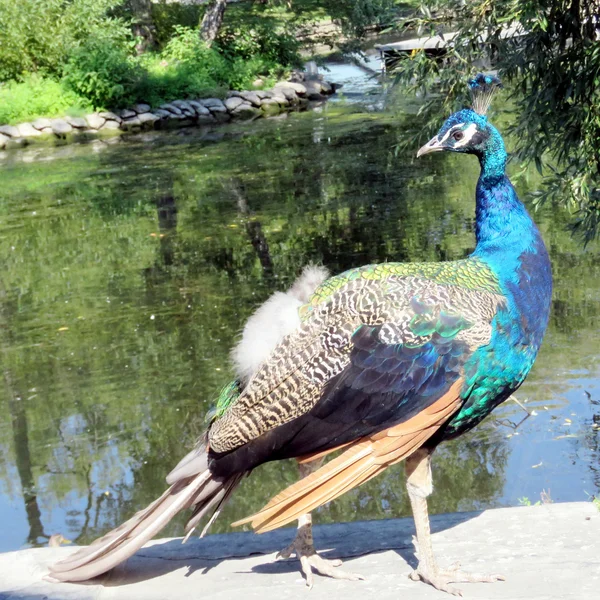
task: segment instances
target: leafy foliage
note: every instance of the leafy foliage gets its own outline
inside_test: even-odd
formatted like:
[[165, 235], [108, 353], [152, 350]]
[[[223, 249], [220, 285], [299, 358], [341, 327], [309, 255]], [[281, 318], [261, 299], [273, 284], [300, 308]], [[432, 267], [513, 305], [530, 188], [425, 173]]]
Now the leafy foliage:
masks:
[[[239, 3], [228, 8], [225, 21], [212, 48], [200, 41], [198, 29], [205, 6], [142, 0], [0, 0], [0, 82], [27, 80], [21, 85], [5, 85], [2, 91], [10, 106], [0, 111], [0, 122], [15, 122], [41, 113], [46, 116], [83, 107], [98, 109], [122, 107], [137, 100], [157, 105], [174, 99], [223, 94], [224, 90], [248, 88], [258, 77], [268, 84], [284, 75], [288, 68], [301, 65], [299, 50], [303, 38], [300, 34], [322, 19], [334, 19], [347, 34], [362, 35], [370, 25], [382, 23], [400, 3], [395, 0], [353, 0], [341, 3], [331, 0], [304, 0], [288, 4], [273, 0]], [[137, 56], [144, 43], [131, 32], [140, 33], [144, 27], [152, 32], [152, 44], [155, 39], [159, 47]], [[30, 79], [28, 73], [38, 73], [38, 78]]]
[[121, 106], [135, 100], [135, 89], [140, 77], [139, 68], [128, 51], [128, 42], [126, 38], [115, 43], [115, 39], [102, 36], [93, 36], [83, 42], [71, 52], [69, 59], [64, 68], [64, 81], [67, 87], [90, 101], [95, 106]]
[[35, 74], [31, 74], [24, 77], [22, 82], [10, 82], [0, 88], [0, 123], [16, 123], [41, 117], [56, 117], [68, 114], [75, 114], [91, 110], [92, 106], [86, 99], [67, 89], [58, 82]]
[[[459, 32], [452, 47], [441, 59], [431, 59], [421, 51], [402, 58], [396, 67], [397, 81], [427, 98], [419, 112], [429, 125], [439, 124], [440, 112], [444, 114], [455, 108], [466, 92], [465, 79], [474, 74], [476, 64], [489, 64], [490, 57], [505, 83], [510, 85], [513, 117], [509, 129], [516, 143], [516, 159], [533, 163], [546, 175], [542, 189], [535, 194], [538, 202], [554, 201], [569, 207], [575, 215], [571, 225], [587, 242], [600, 234], [600, 46], [598, 39], [597, 2], [578, 2], [571, 0], [530, 0], [526, 2], [477, 0], [466, 3], [460, 0], [423, 0], [419, 14], [406, 21], [406, 27], [418, 34], [431, 35], [450, 30]], [[504, 36], [503, 31], [508, 27], [515, 27], [519, 36], [512, 38]]]
[[203, 7], [199, 4], [192, 4], [176, 2], [167, 2], [167, 0], [159, 0], [152, 3], [152, 15], [156, 30], [156, 35], [157, 41], [160, 47], [166, 46], [176, 33], [177, 27], [197, 28], [201, 18]]
[[111, 15], [113, 10], [121, 4], [123, 0], [18, 0], [0, 0], [0, 81], [20, 78], [23, 73], [38, 71], [59, 75], [71, 51], [91, 37], [99, 37], [106, 40], [112, 39], [117, 43], [124, 39], [129, 33], [127, 22]]

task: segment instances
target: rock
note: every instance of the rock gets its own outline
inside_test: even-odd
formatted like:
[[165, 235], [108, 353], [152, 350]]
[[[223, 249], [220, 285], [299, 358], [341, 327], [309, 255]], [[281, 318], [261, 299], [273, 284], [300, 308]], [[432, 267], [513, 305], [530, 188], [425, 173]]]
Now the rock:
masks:
[[19, 133], [19, 137], [27, 138], [28, 137], [34, 137], [42, 135], [41, 132], [36, 129], [29, 123], [23, 123], [16, 126]]
[[156, 109], [153, 114], [157, 115], [160, 119], [167, 119], [172, 117], [174, 115], [168, 111], [161, 109]]
[[106, 120], [106, 122], [101, 126], [100, 130], [104, 131], [109, 130], [119, 130], [120, 128], [120, 123], [114, 120]]
[[105, 111], [103, 112], [98, 113], [100, 116], [104, 118], [108, 121], [115, 121], [119, 124], [122, 120], [119, 116], [114, 113], [110, 111]]
[[226, 110], [223, 112], [214, 112], [213, 115], [215, 119], [218, 123], [222, 123], [227, 122], [231, 120], [231, 116]]
[[52, 127], [44, 127], [44, 128], [40, 130], [43, 134], [52, 134], [53, 132], [53, 131]]
[[181, 116], [183, 114], [180, 108], [172, 104], [168, 103], [164, 104], [159, 107], [160, 109], [168, 111], [175, 115]]
[[264, 85], [264, 80], [258, 78], [252, 82], [252, 87], [257, 88], [258, 88]]
[[302, 96], [306, 95], [308, 89], [303, 84], [295, 82], [289, 81], [287, 82], [281, 82], [277, 84], [273, 89], [274, 92], [276, 88], [283, 87], [287, 87], [293, 89], [297, 95]]
[[287, 100], [287, 98], [281, 94], [274, 94], [273, 98], [272, 99], [277, 101], [281, 106], [287, 106], [291, 103]]
[[321, 93], [321, 83], [317, 81], [309, 81], [305, 83], [306, 93], [306, 97], [310, 100], [321, 100], [325, 98]]
[[20, 136], [19, 131], [16, 126], [8, 125], [2, 125], [4, 126], [0, 126], [0, 133], [9, 137], [13, 138], [17, 138]]
[[121, 123], [120, 128], [125, 131], [131, 131], [137, 129], [141, 129], [142, 123], [137, 115], [133, 117], [126, 119]]
[[189, 103], [190, 105], [198, 115], [209, 115], [210, 113], [209, 109], [198, 101], [191, 100]]
[[6, 150], [9, 150], [22, 148], [28, 145], [27, 139], [22, 137], [17, 137], [15, 138], [10, 138], [5, 147]]
[[280, 95], [285, 97], [288, 101], [293, 103], [297, 102], [298, 96], [293, 88], [289, 87], [281, 86], [275, 89], [276, 95]]
[[171, 104], [179, 108], [183, 111], [187, 110], [192, 112], [193, 113], [194, 111], [192, 107], [189, 103], [189, 102], [181, 100], [176, 100], [171, 102]]
[[291, 72], [290, 82], [304, 82], [306, 78], [306, 73], [302, 70], [297, 69]]
[[147, 113], [151, 111], [151, 107], [148, 104], [143, 103], [137, 104], [136, 104], [131, 108], [139, 115]]
[[261, 109], [266, 113], [270, 115], [276, 114], [280, 112], [280, 107], [279, 103], [276, 99], [272, 98], [266, 98], [261, 101]]
[[11, 138], [10, 136], [0, 133], [0, 149], [3, 149]]
[[236, 97], [242, 98], [241, 97], [241, 92], [236, 90], [229, 90], [231, 91], [227, 92], [227, 98]]
[[52, 122], [50, 119], [46, 118], [41, 118], [37, 119], [31, 123], [34, 128], [41, 131], [42, 129], [52, 127]]
[[88, 126], [85, 119], [80, 117], [66, 117], [65, 119], [73, 128], [80, 129], [86, 129], [89, 127]]
[[288, 118], [289, 114], [289, 113], [285, 111], [275, 114], [266, 115], [266, 118], [270, 120], [284, 120]]
[[129, 119], [134, 117], [138, 114], [133, 110], [128, 109], [125, 109], [121, 110], [120, 115], [122, 119]]
[[332, 94], [334, 91], [334, 89], [330, 83], [326, 81], [321, 81], [320, 84], [321, 89], [321, 93], [328, 95]]
[[98, 114], [94, 113], [85, 116], [85, 120], [90, 128], [95, 129], [99, 129], [103, 126], [106, 121], [106, 119]]
[[224, 103], [228, 111], [232, 112], [236, 109], [241, 105], [244, 104], [244, 100], [240, 97], [238, 96], [233, 96], [228, 98], [227, 98]]
[[199, 103], [206, 107], [211, 108], [214, 106], [220, 107], [225, 105], [224, 104], [222, 100], [217, 98], [206, 98], [208, 99], [204, 99], [198, 100]]
[[219, 105], [221, 106], [214, 105], [209, 107], [210, 112], [214, 114], [221, 113], [227, 113], [227, 109], [224, 104]]
[[67, 134], [72, 132], [73, 129], [71, 125], [62, 119], [54, 119], [51, 123], [52, 132], [58, 136], [63, 136]]
[[243, 99], [249, 102], [254, 106], [256, 107], [260, 107], [261, 103], [261, 99], [260, 98], [255, 92], [249, 91], [244, 91], [240, 93], [240, 95]]
[[197, 123], [201, 125], [204, 124], [214, 124], [216, 121], [215, 117], [209, 112], [209, 114], [207, 115], [199, 115], [197, 118]]
[[260, 114], [261, 110], [253, 106], [248, 103], [242, 103], [235, 108], [232, 112], [232, 116], [237, 119], [244, 120], [252, 119]]
[[272, 92], [264, 90], [257, 90], [255, 93], [261, 100], [265, 98], [269, 98], [272, 97]]
[[138, 114], [138, 119], [141, 123], [143, 127], [148, 129], [153, 128], [156, 121], [160, 120], [159, 116], [156, 115], [150, 112], [146, 112]]
[[190, 109], [182, 109], [182, 112], [185, 117], [195, 118], [196, 117], [196, 113], [190, 106]]

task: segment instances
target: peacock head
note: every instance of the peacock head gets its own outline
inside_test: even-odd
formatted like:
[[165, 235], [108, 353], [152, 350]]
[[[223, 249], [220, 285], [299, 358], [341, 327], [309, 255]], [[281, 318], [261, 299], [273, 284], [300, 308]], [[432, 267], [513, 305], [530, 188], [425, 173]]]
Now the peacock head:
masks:
[[417, 157], [433, 152], [442, 151], [448, 151], [474, 154], [481, 158], [493, 151], [504, 150], [502, 139], [498, 131], [488, 122], [486, 114], [495, 93], [501, 86], [499, 79], [494, 76], [479, 74], [468, 82], [472, 97], [473, 108], [463, 109], [453, 114], [447, 119], [438, 132], [429, 142], [419, 149]]

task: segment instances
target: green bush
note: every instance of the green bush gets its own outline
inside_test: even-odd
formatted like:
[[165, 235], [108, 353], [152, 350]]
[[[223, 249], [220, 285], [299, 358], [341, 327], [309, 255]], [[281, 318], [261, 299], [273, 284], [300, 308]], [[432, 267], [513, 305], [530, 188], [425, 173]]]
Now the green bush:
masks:
[[209, 48], [199, 38], [197, 30], [176, 25], [174, 35], [160, 54], [148, 55], [142, 59], [143, 73], [135, 91], [138, 97], [154, 105], [177, 98], [188, 98], [215, 94], [219, 88], [227, 85], [230, 66], [218, 52]]
[[137, 99], [135, 90], [141, 77], [140, 68], [135, 59], [131, 57], [131, 43], [126, 38], [120, 39], [109, 36], [93, 36], [72, 50], [63, 71], [66, 86], [78, 94], [88, 99], [97, 108], [115, 106], [123, 106]]
[[268, 61], [272, 64], [291, 65], [299, 64], [299, 52], [300, 43], [295, 34], [282, 28], [269, 19], [255, 21], [250, 24], [230, 24], [224, 23], [217, 39], [217, 46], [222, 55], [232, 61], [239, 59], [252, 59], [260, 56], [263, 60]]
[[251, 88], [254, 81], [259, 77], [261, 78], [267, 87], [275, 83], [276, 80], [281, 77], [284, 70], [282, 66], [261, 56], [255, 56], [247, 59], [243, 58], [236, 58], [231, 64], [228, 76], [228, 88], [240, 90]]
[[[58, 115], [75, 106], [88, 109], [119, 108], [143, 100], [155, 106], [174, 99], [221, 95], [229, 88], [239, 89], [248, 88], [258, 76], [268, 81], [282, 75], [285, 68], [298, 60], [298, 42], [294, 35], [271, 18], [263, 15], [248, 15], [224, 24], [217, 42], [210, 48], [200, 40], [197, 26], [185, 26], [173, 22], [169, 24], [170, 35], [161, 52], [150, 52], [138, 58], [135, 53], [135, 43], [127, 19], [131, 6], [122, 0], [0, 0], [0, 81], [24, 80], [22, 86], [12, 83], [3, 88], [4, 105], [1, 112], [0, 123], [40, 116]], [[27, 72], [39, 73], [37, 78], [29, 76]]]
[[162, 59], [168, 61], [175, 61], [192, 65], [208, 74], [212, 77], [218, 77], [226, 68], [226, 61], [218, 52], [208, 47], [199, 37], [198, 30], [180, 26], [175, 26], [175, 34], [167, 44], [161, 55]]
[[135, 93], [138, 100], [142, 100], [154, 106], [176, 99], [197, 98], [217, 95], [222, 96], [225, 91], [225, 86], [217, 80], [207, 77], [205, 72], [195, 70], [193, 66], [183, 63], [170, 64], [154, 59], [151, 64], [147, 64], [145, 71], [135, 89]]
[[19, 123], [41, 117], [56, 117], [68, 114], [76, 115], [92, 109], [89, 102], [71, 90], [67, 90], [60, 82], [49, 79], [45, 79], [36, 74], [25, 76], [22, 82], [11, 82], [0, 86], [0, 124], [11, 123]]
[[152, 3], [152, 7], [151, 12], [156, 31], [156, 40], [160, 48], [164, 48], [176, 33], [176, 29], [181, 26], [193, 29], [197, 28], [204, 10], [204, 7], [198, 4], [186, 4], [179, 2], [168, 2], [165, 0], [159, 0]]
[[20, 78], [24, 73], [39, 71], [59, 76], [71, 50], [92, 36], [119, 39], [129, 34], [129, 29], [126, 22], [111, 15], [112, 11], [124, 2], [122, 0], [0, 0], [0, 82]]

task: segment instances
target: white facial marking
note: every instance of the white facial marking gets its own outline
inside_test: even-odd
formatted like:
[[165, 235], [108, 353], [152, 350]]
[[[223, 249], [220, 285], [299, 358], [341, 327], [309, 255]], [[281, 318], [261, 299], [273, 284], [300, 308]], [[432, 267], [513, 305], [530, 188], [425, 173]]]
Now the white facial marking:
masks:
[[448, 130], [444, 136], [438, 143], [442, 144], [447, 140], [450, 135], [459, 129], [465, 124], [463, 123], [459, 123]]
[[453, 147], [458, 148], [463, 147], [468, 144], [476, 132], [477, 130], [477, 126], [475, 123], [471, 123], [465, 130], [463, 130], [464, 137], [460, 140], [455, 143]]

